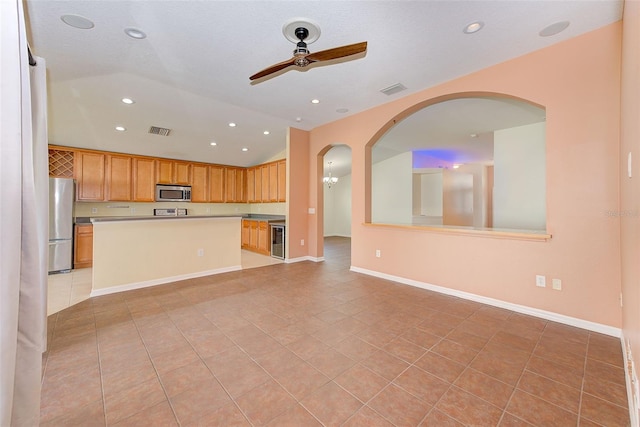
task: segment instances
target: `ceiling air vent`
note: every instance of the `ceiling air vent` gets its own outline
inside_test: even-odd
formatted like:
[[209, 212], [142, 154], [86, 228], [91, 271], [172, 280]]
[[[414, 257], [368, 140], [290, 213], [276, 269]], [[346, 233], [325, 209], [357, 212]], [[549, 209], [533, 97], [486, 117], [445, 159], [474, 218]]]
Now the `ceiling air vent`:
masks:
[[406, 89], [404, 85], [400, 83], [396, 83], [396, 84], [390, 86], [386, 88], [380, 90], [380, 92], [384, 93], [386, 95], [391, 95], [402, 91]]
[[168, 136], [170, 134], [171, 130], [171, 129], [154, 126], [149, 127], [149, 133], [152, 134], [164, 136]]

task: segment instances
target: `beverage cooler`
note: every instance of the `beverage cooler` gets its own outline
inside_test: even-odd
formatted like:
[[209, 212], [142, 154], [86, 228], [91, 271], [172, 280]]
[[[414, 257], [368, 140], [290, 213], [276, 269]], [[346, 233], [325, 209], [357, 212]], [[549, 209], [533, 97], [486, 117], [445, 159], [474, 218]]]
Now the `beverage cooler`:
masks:
[[285, 259], [285, 225], [277, 223], [275, 224], [271, 224], [271, 256], [275, 258], [281, 259]]

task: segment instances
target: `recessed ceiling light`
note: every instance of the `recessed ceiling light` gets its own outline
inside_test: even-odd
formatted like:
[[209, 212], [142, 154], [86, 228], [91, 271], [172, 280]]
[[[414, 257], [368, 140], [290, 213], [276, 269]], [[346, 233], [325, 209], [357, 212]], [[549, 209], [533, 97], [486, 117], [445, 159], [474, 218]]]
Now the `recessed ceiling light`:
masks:
[[116, 125], [115, 130], [122, 132], [126, 131], [126, 128], [122, 126], [117, 126]]
[[230, 127], [236, 127], [236, 123], [232, 122], [231, 122], [227, 125]]
[[301, 122], [302, 120], [302, 118], [300, 117], [296, 117], [295, 120], [297, 122]]
[[472, 133], [471, 135], [470, 133], [470, 137], [475, 138], [478, 136], [476, 133]]
[[145, 39], [147, 36], [143, 31], [135, 28], [125, 28], [124, 30], [125, 34], [132, 38], [137, 39]]
[[454, 164], [453, 167], [453, 169], [457, 169], [462, 165], [458, 164]]
[[313, 99], [312, 98], [311, 103], [315, 104], [319, 104], [320, 102], [321, 101], [317, 99]]
[[542, 30], [539, 32], [539, 36], [544, 37], [552, 36], [557, 34], [563, 31], [570, 25], [570, 21], [561, 21], [552, 24], [546, 27]]
[[338, 113], [345, 113], [349, 111], [347, 108], [340, 108], [335, 111]]
[[66, 24], [75, 28], [82, 29], [90, 29], [94, 27], [94, 23], [90, 20], [82, 16], [78, 15], [68, 14], [70, 15], [62, 15], [61, 20]]
[[126, 104], [134, 104], [135, 102], [135, 101], [129, 98], [122, 98], [122, 100], [121, 101]]
[[242, 148], [243, 153], [244, 152], [247, 152], [248, 150], [248, 148]]
[[262, 133], [265, 135], [269, 135], [271, 133], [267, 130], [266, 130]]
[[481, 21], [477, 21], [467, 25], [463, 30], [463, 32], [467, 34], [471, 34], [475, 33], [479, 31], [483, 28], [484, 24], [485, 23]]
[[215, 142], [210, 142], [210, 145], [213, 146], [217, 146], [217, 143]]

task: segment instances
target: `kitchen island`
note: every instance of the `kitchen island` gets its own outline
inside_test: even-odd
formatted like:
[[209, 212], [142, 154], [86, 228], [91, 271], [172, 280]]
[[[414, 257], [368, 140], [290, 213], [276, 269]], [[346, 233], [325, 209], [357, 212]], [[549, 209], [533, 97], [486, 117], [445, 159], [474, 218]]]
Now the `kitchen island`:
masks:
[[93, 285], [91, 297], [162, 284], [192, 278], [233, 271], [241, 270], [241, 216], [174, 216], [168, 217], [111, 217], [93, 218]]

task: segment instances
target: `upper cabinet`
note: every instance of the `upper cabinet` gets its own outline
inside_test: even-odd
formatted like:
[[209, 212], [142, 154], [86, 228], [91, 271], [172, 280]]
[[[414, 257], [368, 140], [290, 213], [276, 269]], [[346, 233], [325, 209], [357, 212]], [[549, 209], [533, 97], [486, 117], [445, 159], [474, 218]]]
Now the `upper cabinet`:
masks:
[[106, 157], [106, 178], [105, 182], [106, 192], [106, 200], [117, 201], [132, 201], [132, 157], [126, 155], [108, 154]]
[[77, 200], [84, 201], [101, 201], [105, 200], [105, 154], [90, 152], [76, 151], [74, 158], [74, 177], [77, 182]]
[[157, 159], [156, 178], [156, 183], [168, 184], [191, 185], [191, 170], [192, 164], [189, 162], [166, 159]]
[[246, 169], [239, 167], [225, 167], [225, 202], [230, 203], [242, 203], [246, 202], [245, 192], [246, 184]]
[[77, 183], [77, 201], [120, 201], [151, 202], [155, 201], [155, 187], [157, 183], [185, 185], [192, 185], [192, 202], [201, 203], [265, 203], [286, 201], [286, 159], [248, 168], [156, 158], [55, 146], [49, 146], [49, 175], [55, 177], [73, 177]]
[[191, 202], [209, 202], [209, 165], [205, 164], [193, 164], [191, 170], [192, 177], [191, 184], [192, 189], [191, 196]]
[[155, 176], [156, 160], [152, 158], [137, 157], [133, 157], [132, 188], [133, 186], [133, 201], [142, 202], [151, 202], [155, 201]]

